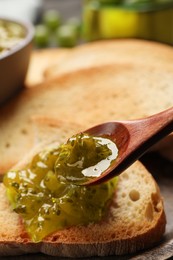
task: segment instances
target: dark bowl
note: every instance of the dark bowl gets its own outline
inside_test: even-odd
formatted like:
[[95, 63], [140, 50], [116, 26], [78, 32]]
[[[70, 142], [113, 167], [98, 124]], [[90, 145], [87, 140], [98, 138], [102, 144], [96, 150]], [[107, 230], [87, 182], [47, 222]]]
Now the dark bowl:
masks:
[[32, 49], [32, 42], [34, 34], [34, 29], [33, 25], [27, 22], [0, 17], [0, 20], [3, 21], [20, 25], [23, 28], [24, 32], [24, 37], [15, 45], [7, 50], [3, 52], [0, 52], [0, 106], [12, 97], [24, 86], [24, 82], [28, 67], [29, 63], [30, 56]]

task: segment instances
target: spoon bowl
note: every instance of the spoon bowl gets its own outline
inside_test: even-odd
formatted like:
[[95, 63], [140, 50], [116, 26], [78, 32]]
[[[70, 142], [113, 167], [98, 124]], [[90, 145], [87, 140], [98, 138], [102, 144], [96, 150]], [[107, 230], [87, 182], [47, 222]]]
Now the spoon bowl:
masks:
[[157, 114], [148, 117], [143, 119], [134, 120], [126, 121], [119, 121], [104, 123], [93, 127], [84, 131], [84, 133], [87, 133], [93, 136], [99, 136], [106, 137], [112, 140], [116, 145], [118, 149], [118, 156], [116, 160], [98, 177], [93, 178], [82, 184], [87, 185], [98, 184], [108, 180], [113, 177], [118, 175], [138, 159], [153, 145], [167, 135], [173, 131], [173, 107]]

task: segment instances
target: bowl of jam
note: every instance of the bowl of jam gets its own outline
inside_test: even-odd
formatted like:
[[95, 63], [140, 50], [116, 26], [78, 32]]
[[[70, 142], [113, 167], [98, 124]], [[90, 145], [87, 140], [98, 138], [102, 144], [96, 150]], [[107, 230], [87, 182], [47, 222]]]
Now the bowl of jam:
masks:
[[34, 31], [32, 24], [22, 21], [18, 21], [2, 17], [0, 17], [0, 105], [1, 105], [18, 92], [23, 86], [29, 63], [29, 60], [32, 48], [32, 42]]

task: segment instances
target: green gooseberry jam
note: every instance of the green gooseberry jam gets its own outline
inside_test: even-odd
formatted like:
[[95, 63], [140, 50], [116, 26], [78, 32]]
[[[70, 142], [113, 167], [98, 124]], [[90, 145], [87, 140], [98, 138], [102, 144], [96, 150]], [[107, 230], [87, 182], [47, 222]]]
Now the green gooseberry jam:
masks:
[[38, 242], [48, 235], [58, 230], [72, 226], [91, 223], [100, 221], [104, 215], [114, 192], [117, 181], [117, 177], [109, 181], [99, 185], [91, 186], [79, 186], [80, 182], [96, 176], [102, 172], [110, 165], [112, 161], [116, 159], [117, 153], [116, 147], [112, 141], [103, 137], [94, 137], [87, 134], [77, 134], [69, 139], [66, 143], [56, 147], [47, 149], [35, 155], [29, 164], [23, 170], [13, 170], [8, 172], [4, 177], [3, 182], [7, 189], [7, 194], [10, 201], [15, 212], [19, 214], [23, 219], [27, 231], [29, 235], [34, 242]]
[[0, 20], [0, 55], [3, 53], [8, 51], [17, 45], [24, 39], [26, 35], [26, 31], [24, 27], [17, 23], [16, 22], [8, 21], [1, 19]]

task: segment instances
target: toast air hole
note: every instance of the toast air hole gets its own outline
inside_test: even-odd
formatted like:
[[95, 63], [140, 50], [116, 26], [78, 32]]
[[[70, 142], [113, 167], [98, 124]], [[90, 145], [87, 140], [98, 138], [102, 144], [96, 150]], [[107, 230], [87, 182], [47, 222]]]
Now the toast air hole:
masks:
[[138, 201], [140, 198], [140, 193], [136, 190], [131, 190], [129, 194], [130, 199], [133, 201]]
[[155, 212], [160, 212], [161, 208], [161, 205], [159, 197], [157, 193], [152, 193], [151, 197]]
[[152, 221], [153, 219], [153, 208], [151, 203], [148, 203], [147, 208], [146, 206], [145, 216], [148, 221]]

